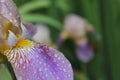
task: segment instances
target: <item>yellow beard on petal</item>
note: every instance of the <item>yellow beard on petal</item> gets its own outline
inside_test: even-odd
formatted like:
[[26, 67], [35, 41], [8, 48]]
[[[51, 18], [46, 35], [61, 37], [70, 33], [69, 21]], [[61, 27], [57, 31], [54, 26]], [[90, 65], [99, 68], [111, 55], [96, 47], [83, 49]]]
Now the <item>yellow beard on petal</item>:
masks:
[[20, 39], [14, 47], [14, 48], [25, 47], [32, 47], [34, 44], [35, 43], [31, 41], [26, 39]]

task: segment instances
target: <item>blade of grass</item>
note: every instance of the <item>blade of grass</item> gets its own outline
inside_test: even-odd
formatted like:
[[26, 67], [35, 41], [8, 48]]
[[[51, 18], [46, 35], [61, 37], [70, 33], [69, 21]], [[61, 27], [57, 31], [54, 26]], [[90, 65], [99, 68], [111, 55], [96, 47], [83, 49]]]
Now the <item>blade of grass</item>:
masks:
[[[101, 17], [100, 10], [100, 0], [91, 0], [93, 1], [85, 0], [81, 0], [83, 7], [84, 16], [89, 20], [87, 21], [89, 21], [95, 26], [97, 33], [98, 31], [101, 35], [102, 33], [101, 23], [101, 19], [100, 15]], [[89, 68], [88, 66], [89, 71], [88, 69], [89, 74], [93, 74], [89, 76], [91, 77], [91, 78], [96, 80], [97, 78], [97, 80], [100, 79], [105, 80], [106, 79], [105, 75], [106, 76], [104, 69], [105, 71], [105, 67], [103, 66], [104, 64], [105, 57], [103, 57], [104, 52], [102, 47], [104, 46], [103, 43], [102, 37], [101, 36], [101, 40], [99, 44], [101, 45], [99, 45], [100, 47], [98, 55], [97, 53], [94, 59], [91, 63], [88, 64]], [[102, 69], [101, 67], [102, 65]]]
[[27, 15], [22, 15], [22, 19], [29, 22], [38, 23], [44, 23], [49, 25], [59, 30], [61, 30], [62, 26], [62, 24], [58, 21], [55, 19], [45, 15], [39, 14], [25, 14]]
[[119, 68], [120, 66], [118, 60], [119, 62], [120, 53], [119, 55], [120, 51], [117, 47], [118, 46], [116, 46], [118, 42], [117, 41], [118, 38], [115, 36], [119, 34], [115, 34], [118, 28], [115, 26], [117, 26], [116, 23], [117, 22], [116, 19], [117, 14], [116, 16], [117, 11], [116, 8], [117, 10], [116, 3], [117, 0], [107, 0], [105, 1], [104, 2], [105, 7], [104, 5], [105, 9], [104, 8], [105, 13], [104, 15], [105, 19], [105, 22], [106, 26], [105, 24], [106, 35], [106, 39], [108, 50], [109, 56], [110, 54], [111, 67], [113, 80], [119, 80], [120, 78], [119, 73], [120, 75], [120, 69]]
[[33, 0], [35, 1], [31, 1], [21, 6], [20, 6], [19, 10], [21, 14], [24, 14], [37, 9], [44, 8], [48, 8], [52, 5], [51, 4], [50, 0]]
[[90, 1], [88, 0], [81, 0], [81, 1], [83, 8], [84, 16], [90, 21], [92, 21], [93, 16], [92, 13], [92, 8], [90, 4]]
[[12, 80], [12, 78], [9, 72], [5, 66], [4, 64], [0, 64], [0, 80]]

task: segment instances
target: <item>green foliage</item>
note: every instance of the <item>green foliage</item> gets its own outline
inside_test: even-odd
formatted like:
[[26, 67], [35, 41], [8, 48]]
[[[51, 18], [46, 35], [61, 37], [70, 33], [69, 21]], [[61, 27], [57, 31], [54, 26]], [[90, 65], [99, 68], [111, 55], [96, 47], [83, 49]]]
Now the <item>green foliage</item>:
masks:
[[[61, 30], [62, 24], [58, 21], [57, 20], [46, 15], [38, 14], [24, 14], [26, 15], [22, 15], [23, 20], [30, 22], [37, 23], [41, 23], [48, 24], [48, 25], [53, 27], [59, 30]], [[33, 18], [33, 16], [34, 16], [34, 17]]]
[[9, 72], [5, 66], [6, 65], [0, 64], [0, 79], [3, 80], [12, 80], [12, 78]]
[[37, 0], [33, 1], [28, 2], [30, 3], [23, 4], [25, 5], [20, 6], [19, 10], [21, 14], [25, 14], [33, 10], [35, 10], [43, 8], [48, 8], [52, 5], [51, 4], [50, 0]]

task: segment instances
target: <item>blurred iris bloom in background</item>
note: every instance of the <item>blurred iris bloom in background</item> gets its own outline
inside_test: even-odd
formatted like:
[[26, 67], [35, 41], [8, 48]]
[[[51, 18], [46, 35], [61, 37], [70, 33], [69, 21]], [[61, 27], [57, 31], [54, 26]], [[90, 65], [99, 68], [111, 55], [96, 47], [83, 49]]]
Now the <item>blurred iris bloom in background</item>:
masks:
[[90, 45], [89, 40], [87, 34], [88, 32], [92, 32], [94, 35], [94, 37], [96, 33], [93, 26], [89, 23], [88, 22], [88, 21], [81, 17], [75, 14], [72, 14], [68, 15], [65, 19], [64, 24], [64, 28], [59, 37], [57, 41], [58, 45], [58, 48], [62, 43], [63, 41], [70, 37], [72, 39], [73, 39], [76, 44], [77, 48], [76, 46], [76, 51], [78, 59], [83, 62], [86, 63], [92, 60], [94, 56], [94, 51], [92, 46]]

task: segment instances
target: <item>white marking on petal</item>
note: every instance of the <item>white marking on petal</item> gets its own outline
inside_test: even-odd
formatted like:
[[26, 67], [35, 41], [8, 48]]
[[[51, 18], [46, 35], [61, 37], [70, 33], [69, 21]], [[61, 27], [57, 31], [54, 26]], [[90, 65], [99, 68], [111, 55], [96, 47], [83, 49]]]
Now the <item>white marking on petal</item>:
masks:
[[15, 46], [18, 40], [18, 39], [15, 34], [11, 31], [9, 29], [9, 33], [7, 41], [10, 47], [11, 47]]
[[21, 23], [22, 35], [21, 37], [24, 38], [28, 38], [29, 34], [29, 33], [25, 26]]

